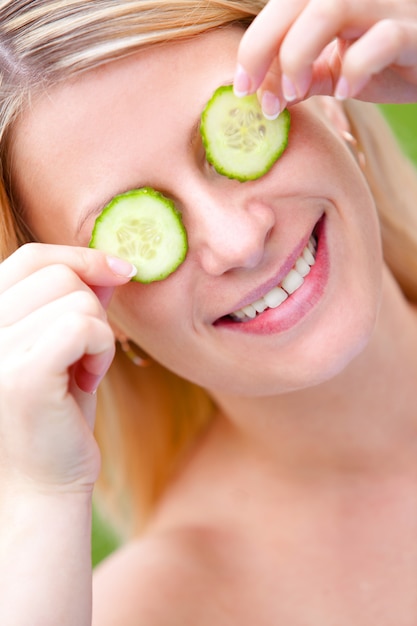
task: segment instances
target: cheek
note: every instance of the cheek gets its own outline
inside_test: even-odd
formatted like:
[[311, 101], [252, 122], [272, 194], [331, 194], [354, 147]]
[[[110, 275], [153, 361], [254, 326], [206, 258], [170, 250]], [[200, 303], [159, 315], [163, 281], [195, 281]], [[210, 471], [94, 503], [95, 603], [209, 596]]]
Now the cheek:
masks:
[[[134, 342], [162, 363], [165, 359], [165, 354], [175, 353], [181, 343], [181, 324], [177, 321], [182, 318], [179, 306], [178, 290], [170, 288], [167, 280], [162, 283], [156, 283], [145, 285], [133, 282], [116, 290], [108, 311], [110, 320]], [[173, 297], [176, 292], [178, 297]]]
[[158, 317], [160, 309], [158, 305], [158, 300], [153, 294], [152, 286], [144, 285], [133, 281], [126, 285], [116, 289], [109, 308], [109, 315], [128, 335], [131, 330], [135, 329], [135, 335], [139, 334], [146, 329], [152, 327], [153, 323], [158, 324]]
[[378, 224], [370, 205], [368, 213], [364, 207], [364, 213], [350, 232], [353, 236], [342, 254], [343, 244], [336, 239], [331, 255], [333, 259], [333, 274], [329, 284], [323, 316], [315, 331], [311, 332], [300, 352], [305, 358], [300, 358], [299, 363], [305, 363], [307, 368], [303, 375], [308, 376], [308, 369], [316, 374], [313, 381], [310, 377], [311, 384], [317, 384], [333, 378], [348, 366], [350, 362], [365, 350], [373, 335], [378, 318], [381, 303], [383, 278], [383, 263]]

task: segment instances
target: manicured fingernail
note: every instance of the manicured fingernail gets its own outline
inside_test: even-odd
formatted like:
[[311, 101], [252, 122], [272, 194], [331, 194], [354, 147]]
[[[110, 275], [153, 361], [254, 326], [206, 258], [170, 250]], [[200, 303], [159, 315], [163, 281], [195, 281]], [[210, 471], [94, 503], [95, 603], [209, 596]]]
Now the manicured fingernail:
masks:
[[291, 80], [284, 74], [283, 73], [282, 80], [282, 86], [283, 94], [287, 102], [291, 102], [298, 98], [297, 92], [295, 86]]
[[132, 278], [137, 274], [137, 270], [135, 266], [128, 262], [122, 259], [116, 257], [109, 256], [105, 257], [110, 268], [115, 274], [128, 278]]
[[100, 355], [88, 355], [84, 357], [83, 361], [79, 363], [75, 374], [77, 383], [82, 390], [88, 393], [95, 394], [101, 382], [108, 370], [114, 358], [114, 352], [107, 352]]
[[238, 64], [235, 73], [233, 86], [235, 95], [238, 97], [242, 97], [250, 93], [251, 85], [251, 81], [249, 76], [244, 69], [240, 64]]
[[344, 100], [348, 98], [350, 90], [348, 81], [345, 77], [341, 77], [338, 82], [334, 93], [335, 98], [339, 100]]
[[96, 394], [99, 386], [104, 377], [105, 374], [99, 376], [95, 375], [91, 375], [87, 373], [88, 374], [84, 374], [82, 385], [80, 387], [83, 391], [92, 395]]
[[281, 109], [280, 101], [276, 95], [269, 91], [265, 91], [262, 96], [261, 102], [262, 110], [264, 117], [269, 120], [275, 120], [279, 116]]

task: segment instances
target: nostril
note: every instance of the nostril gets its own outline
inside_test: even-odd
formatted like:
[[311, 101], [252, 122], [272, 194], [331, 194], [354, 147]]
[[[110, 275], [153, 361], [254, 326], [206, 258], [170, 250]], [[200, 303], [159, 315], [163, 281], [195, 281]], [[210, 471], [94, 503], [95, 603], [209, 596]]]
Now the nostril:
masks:
[[272, 235], [273, 230], [273, 226], [271, 226], [268, 230], [265, 237], [265, 243], [266, 245], [269, 241]]
[[199, 179], [183, 202], [185, 219], [184, 220], [188, 235], [189, 249], [196, 261], [208, 275], [218, 276], [236, 268], [254, 268], [264, 259], [265, 247], [274, 230], [275, 220], [275, 212], [271, 204], [260, 200], [254, 196], [259, 194], [249, 182], [247, 186], [232, 180], [219, 188], [214, 185], [202, 185]]
[[240, 268], [253, 269], [262, 261], [264, 253], [264, 247], [263, 243], [249, 240], [244, 238], [237, 233], [230, 233], [229, 237], [224, 231], [216, 242], [213, 240], [204, 242], [199, 246], [198, 253], [200, 263], [205, 272], [210, 275], [217, 276], [221, 275], [229, 271]]
[[241, 211], [237, 214], [226, 208], [220, 220], [205, 222], [205, 228], [200, 224], [198, 248], [201, 263], [205, 271], [212, 275], [220, 275], [230, 270], [240, 268], [253, 269], [263, 262], [266, 246], [274, 230], [274, 219], [271, 219], [271, 212], [263, 210], [250, 211], [250, 210]]

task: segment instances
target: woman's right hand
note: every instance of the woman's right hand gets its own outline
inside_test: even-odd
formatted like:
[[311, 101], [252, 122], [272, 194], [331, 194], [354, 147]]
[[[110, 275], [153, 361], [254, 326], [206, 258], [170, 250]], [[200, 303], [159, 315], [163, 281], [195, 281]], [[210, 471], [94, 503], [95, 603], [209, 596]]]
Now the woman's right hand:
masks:
[[234, 83], [236, 92], [240, 94], [257, 91], [265, 112], [272, 117], [285, 107], [288, 102], [298, 101], [313, 95], [335, 95], [341, 99], [352, 97], [373, 102], [415, 102], [417, 97], [417, 0], [269, 0], [242, 37], [238, 53], [238, 67]]
[[75, 491], [92, 489], [99, 470], [99, 453], [92, 433], [95, 413], [95, 390], [114, 357], [114, 337], [106, 317], [106, 309], [114, 288], [127, 282], [132, 274], [132, 266], [91, 249], [28, 243], [0, 264], [0, 445], [1, 487], [16, 489]]

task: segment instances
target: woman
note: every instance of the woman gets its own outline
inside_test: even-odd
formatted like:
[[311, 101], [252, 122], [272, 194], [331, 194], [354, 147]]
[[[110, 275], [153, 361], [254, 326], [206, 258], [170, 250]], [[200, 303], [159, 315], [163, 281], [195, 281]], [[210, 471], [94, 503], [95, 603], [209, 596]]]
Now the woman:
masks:
[[[417, 2], [270, 2], [262, 12], [263, 2], [173, 3], [4, 2], [1, 8], [2, 109], [2, 246], [5, 259], [0, 267], [1, 581], [1, 624], [83, 625], [242, 624], [392, 624], [410, 626], [416, 624], [417, 528], [415, 380], [417, 372], [415, 171], [401, 157], [372, 105], [342, 101], [348, 96], [373, 102], [417, 100]], [[119, 192], [150, 185], [172, 199], [181, 213], [190, 244], [187, 259], [167, 280], [147, 285], [129, 282], [134, 271], [130, 264], [87, 248], [94, 222], [105, 204]], [[239, 95], [258, 89], [265, 115], [274, 118], [288, 103], [292, 117], [289, 147], [267, 176], [245, 184], [220, 176], [207, 163], [197, 128], [203, 106], [217, 86], [233, 82]], [[90, 521], [92, 491], [101, 467], [99, 449], [92, 434], [97, 387], [113, 363], [100, 389], [97, 435], [103, 455], [102, 483], [114, 489], [108, 500], [126, 520], [130, 541], [98, 569], [91, 608]], [[262, 309], [270, 292], [295, 270], [309, 249], [309, 272], [281, 305], [252, 315], [253, 304]], [[139, 369], [120, 349], [114, 359], [114, 336], [131, 356], [138, 344], [155, 362]]]

